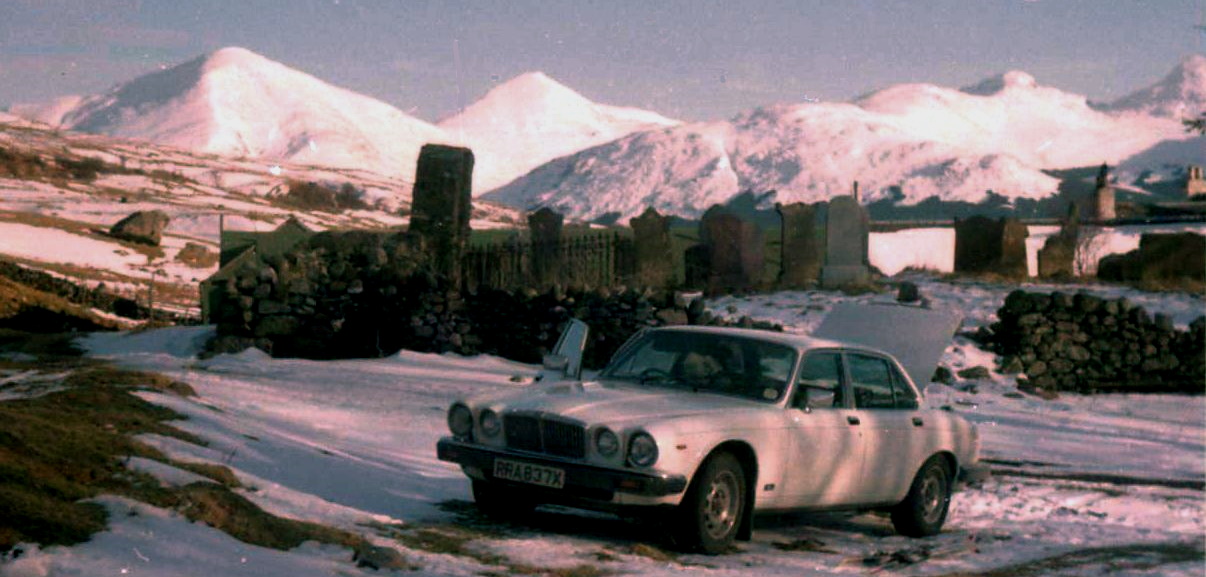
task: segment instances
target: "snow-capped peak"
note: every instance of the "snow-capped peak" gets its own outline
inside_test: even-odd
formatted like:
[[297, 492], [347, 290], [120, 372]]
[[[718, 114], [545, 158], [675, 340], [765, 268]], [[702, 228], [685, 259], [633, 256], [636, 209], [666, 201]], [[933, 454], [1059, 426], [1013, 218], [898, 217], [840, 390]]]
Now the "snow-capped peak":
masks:
[[226, 47], [165, 70], [156, 71], [116, 86], [108, 92], [74, 101], [63, 100], [38, 110], [31, 107], [13, 110], [66, 129], [145, 140], [194, 151], [371, 170], [383, 174], [411, 178], [420, 146], [426, 143], [451, 141], [439, 128], [409, 116], [384, 102], [334, 86], [244, 48]]
[[476, 158], [474, 180], [475, 193], [485, 192], [502, 185], [550, 160], [619, 138], [635, 131], [674, 125], [679, 123], [650, 111], [597, 104], [541, 72], [527, 72], [494, 87], [483, 97], [458, 114], [440, 122], [438, 126], [474, 150]]
[[1119, 111], [1131, 111], [1178, 119], [1196, 116], [1206, 110], [1206, 56], [1194, 54], [1183, 58], [1173, 70], [1157, 83], [1153, 85], [1130, 94], [1108, 105], [1107, 109]]
[[204, 63], [204, 69], [209, 70], [232, 66], [246, 67], [265, 66], [270, 66], [276, 63], [250, 50], [235, 46], [220, 48], [200, 58]]
[[1014, 70], [988, 78], [974, 85], [962, 88], [961, 91], [968, 94], [984, 96], [991, 96], [1009, 89], [1027, 89], [1036, 87], [1037, 83], [1034, 77], [1023, 71]]

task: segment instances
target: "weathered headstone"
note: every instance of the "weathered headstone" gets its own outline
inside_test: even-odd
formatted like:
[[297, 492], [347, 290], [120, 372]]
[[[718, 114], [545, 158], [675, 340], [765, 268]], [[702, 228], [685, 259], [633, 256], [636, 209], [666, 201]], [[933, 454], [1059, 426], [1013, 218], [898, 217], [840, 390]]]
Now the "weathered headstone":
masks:
[[654, 208], [650, 207], [639, 216], [631, 219], [630, 224], [633, 230], [635, 254], [635, 282], [638, 287], [668, 288], [673, 281], [675, 259], [673, 254], [669, 227], [669, 217], [661, 216]]
[[829, 203], [826, 224], [825, 263], [821, 270], [821, 287], [829, 289], [854, 284], [860, 284], [868, 282], [870, 276], [868, 264], [869, 221], [867, 213], [858, 203], [853, 196], [840, 196]]
[[471, 188], [474, 159], [472, 151], [466, 148], [429, 144], [422, 147], [417, 166], [409, 230], [418, 238], [421, 248], [429, 254], [436, 273], [446, 279], [452, 288], [459, 288], [461, 283], [461, 265], [470, 233], [470, 219], [472, 208]]
[[824, 247], [824, 227], [819, 225], [819, 206], [802, 203], [786, 204], [777, 204], [776, 209], [781, 218], [781, 266], [778, 282], [782, 288], [801, 288], [815, 284], [819, 277], [822, 263]]
[[964, 219], [956, 219], [955, 224], [956, 239], [954, 269], [956, 273], [967, 273], [976, 274], [991, 273], [1010, 278], [1025, 278], [1028, 274], [1027, 256], [1025, 243], [1028, 233], [1026, 226], [1017, 220], [1010, 218], [1003, 218], [996, 220], [981, 216], [974, 216]]
[[528, 215], [528, 222], [531, 235], [531, 269], [535, 286], [541, 288], [551, 287], [559, 282], [561, 269], [561, 240], [564, 217], [546, 206]]
[[685, 287], [692, 289], [701, 290], [706, 288], [711, 272], [711, 250], [708, 245], [696, 244], [688, 248], [684, 254]]
[[1072, 204], [1059, 232], [1046, 240], [1043, 246], [1037, 253], [1038, 276], [1042, 278], [1070, 278], [1076, 275], [1075, 259], [1080, 236], [1079, 212], [1076, 204]]
[[710, 270], [706, 290], [711, 294], [722, 294], [750, 290], [760, 282], [764, 263], [764, 234], [755, 224], [745, 221], [733, 214], [721, 211], [709, 211], [701, 222], [700, 237], [708, 240]]
[[134, 212], [112, 226], [109, 232], [113, 237], [133, 242], [154, 246], [158, 246], [161, 240], [162, 234], [170, 222], [170, 217], [162, 211], [158, 210]]

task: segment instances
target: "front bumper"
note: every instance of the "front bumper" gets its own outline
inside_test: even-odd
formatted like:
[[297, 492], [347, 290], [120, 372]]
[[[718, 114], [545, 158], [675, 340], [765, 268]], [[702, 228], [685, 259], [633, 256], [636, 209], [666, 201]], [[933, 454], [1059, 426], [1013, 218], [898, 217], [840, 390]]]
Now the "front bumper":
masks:
[[[611, 502], [617, 493], [621, 493], [655, 498], [682, 493], [689, 483], [685, 476], [614, 469], [532, 454], [515, 452], [468, 443], [446, 437], [438, 440], [437, 453], [440, 460], [457, 463], [471, 476], [493, 481], [494, 459], [498, 457], [561, 469], [566, 475], [563, 489], [554, 489], [522, 485], [529, 490], [563, 494], [568, 497], [572, 497]], [[506, 481], [497, 480], [504, 483], [514, 484]]]

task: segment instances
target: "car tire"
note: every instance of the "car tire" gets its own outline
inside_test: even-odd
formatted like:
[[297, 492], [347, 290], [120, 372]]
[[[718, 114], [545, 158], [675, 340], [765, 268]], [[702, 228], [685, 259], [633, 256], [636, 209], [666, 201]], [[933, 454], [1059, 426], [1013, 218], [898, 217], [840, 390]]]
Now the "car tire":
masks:
[[496, 520], [517, 521], [530, 512], [536, 507], [536, 502], [517, 491], [512, 491], [498, 484], [480, 480], [473, 480], [472, 485], [473, 496], [477, 508], [486, 516]]
[[905, 499], [891, 510], [891, 520], [897, 532], [902, 535], [910, 537], [925, 537], [935, 535], [940, 532], [948, 513], [952, 488], [952, 476], [950, 468], [945, 459], [935, 455], [925, 462], [917, 474]]
[[708, 459], [694, 479], [680, 505], [676, 541], [682, 548], [714, 555], [730, 551], [741, 526], [742, 516], [746, 514], [746, 481], [743, 466], [732, 454], [720, 453]]

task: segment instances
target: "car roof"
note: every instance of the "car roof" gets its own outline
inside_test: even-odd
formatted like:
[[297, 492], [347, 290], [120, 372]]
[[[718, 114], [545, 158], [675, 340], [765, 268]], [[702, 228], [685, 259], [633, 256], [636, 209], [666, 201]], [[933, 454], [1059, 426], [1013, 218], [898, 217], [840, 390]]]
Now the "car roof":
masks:
[[802, 351], [821, 348], [831, 348], [850, 349], [875, 353], [891, 357], [888, 353], [878, 349], [855, 343], [820, 338], [798, 333], [791, 333], [758, 329], [714, 326], [684, 325], [677, 325], [655, 328], [650, 330], [662, 332], [674, 332], [736, 336], [785, 345]]

